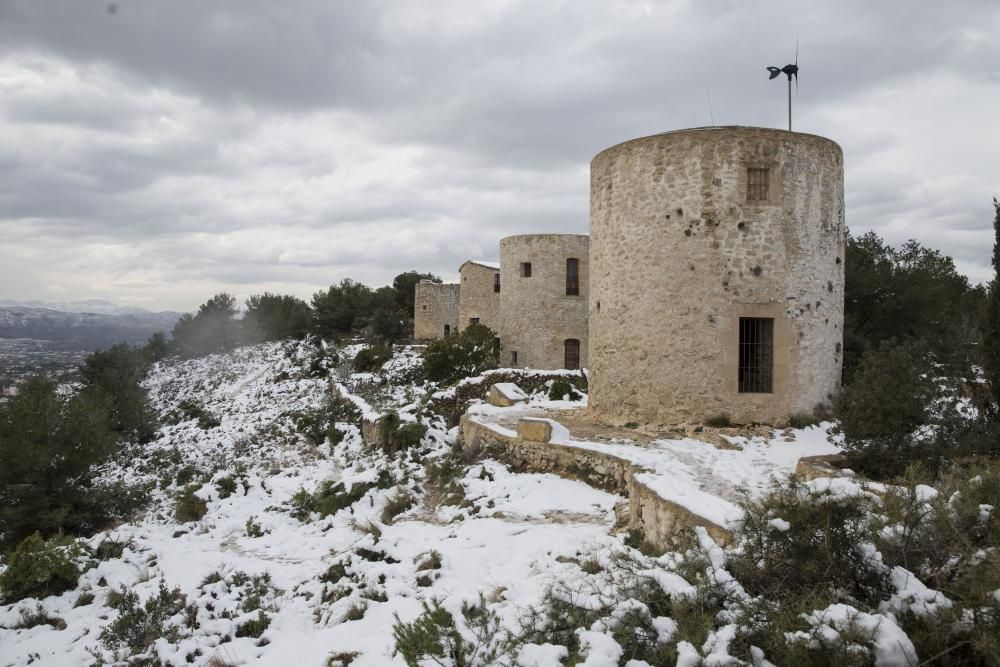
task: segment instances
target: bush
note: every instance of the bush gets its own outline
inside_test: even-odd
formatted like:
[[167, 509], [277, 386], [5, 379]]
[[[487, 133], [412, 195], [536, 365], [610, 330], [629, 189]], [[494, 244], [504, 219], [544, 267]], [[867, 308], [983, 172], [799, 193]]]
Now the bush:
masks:
[[467, 471], [468, 467], [458, 456], [451, 455], [428, 461], [425, 466], [425, 476], [428, 489], [427, 500], [429, 507], [435, 507], [443, 505], [452, 505], [459, 506], [466, 502], [465, 489], [461, 482]]
[[899, 474], [909, 462], [926, 453], [920, 451], [921, 441], [914, 437], [918, 429], [930, 422], [929, 410], [932, 400], [939, 397], [936, 383], [928, 377], [931, 369], [921, 348], [913, 345], [901, 345], [888, 342], [864, 353], [851, 384], [845, 387], [837, 399], [835, 409], [851, 466], [868, 474], [886, 477]]
[[354, 370], [358, 372], [378, 372], [385, 363], [392, 357], [393, 351], [393, 345], [380, 341], [361, 349], [354, 358], [353, 365]]
[[270, 625], [270, 617], [261, 610], [256, 617], [238, 625], [235, 634], [236, 637], [244, 637], [259, 638]]
[[216, 486], [220, 499], [224, 499], [230, 497], [235, 493], [237, 486], [237, 481], [232, 475], [228, 475], [221, 478], [216, 481]]
[[419, 445], [427, 431], [428, 427], [418, 422], [403, 422], [397, 412], [389, 412], [381, 417], [378, 422], [378, 438], [381, 448], [388, 454], [392, 455]]
[[265, 534], [260, 524], [251, 517], [246, 521], [245, 530], [247, 536], [253, 538], [257, 538], [261, 537]]
[[386, 500], [381, 517], [381, 521], [386, 524], [392, 524], [396, 517], [410, 509], [415, 503], [414, 497], [403, 489], [391, 497]]
[[140, 605], [138, 595], [132, 590], [122, 587], [118, 596], [108, 598], [108, 604], [118, 611], [118, 617], [101, 631], [100, 640], [107, 649], [113, 651], [125, 650], [128, 656], [144, 653], [158, 639], [165, 638], [175, 643], [181, 634], [178, 626], [168, 625], [169, 620], [184, 609], [185, 597], [177, 587], [169, 591], [161, 578], [157, 593], [149, 598], [144, 605]]
[[550, 387], [548, 393], [549, 400], [563, 400], [576, 401], [582, 399], [582, 394], [576, 391], [575, 387], [566, 380], [555, 380]]
[[175, 503], [175, 516], [177, 520], [182, 523], [197, 521], [204, 517], [207, 512], [207, 503], [195, 494], [200, 489], [200, 485], [195, 484], [188, 486], [178, 494]]
[[56, 536], [46, 541], [36, 532], [19, 542], [7, 560], [7, 567], [0, 575], [0, 591], [5, 602], [10, 603], [29, 597], [43, 598], [52, 595], [57, 595], [76, 586], [80, 573], [80, 569], [76, 562], [83, 554], [83, 549], [71, 538], [63, 536]]
[[478, 605], [463, 603], [461, 611], [462, 619], [473, 640], [466, 640], [459, 630], [452, 614], [443, 608], [438, 600], [422, 601], [423, 613], [410, 623], [404, 623], [397, 617], [393, 627], [394, 645], [393, 655], [400, 655], [409, 667], [417, 667], [430, 660], [438, 664], [471, 665], [486, 665], [495, 664], [502, 651], [499, 640], [502, 636], [500, 621], [496, 613], [488, 609], [481, 595]]
[[494, 341], [497, 335], [487, 327], [475, 322], [458, 334], [430, 341], [424, 354], [423, 366], [426, 377], [432, 382], [453, 382], [465, 377], [477, 375], [486, 369], [498, 367], [498, 359]]
[[295, 493], [290, 501], [292, 507], [290, 515], [301, 521], [307, 520], [312, 513], [317, 513], [323, 516], [331, 515], [354, 504], [372, 489], [377, 488], [386, 489], [393, 485], [392, 479], [387, 471], [383, 471], [375, 482], [355, 483], [348, 491], [343, 482], [333, 482], [328, 480], [321, 483], [315, 492], [311, 494], [301, 488]]
[[705, 425], [714, 428], [727, 428], [733, 425], [729, 416], [724, 413], [720, 413], [720, 414], [706, 418], [705, 421]]
[[170, 414], [169, 419], [173, 424], [192, 419], [197, 420], [199, 428], [206, 430], [219, 426], [220, 423], [217, 417], [211, 413], [198, 401], [194, 399], [183, 399]]

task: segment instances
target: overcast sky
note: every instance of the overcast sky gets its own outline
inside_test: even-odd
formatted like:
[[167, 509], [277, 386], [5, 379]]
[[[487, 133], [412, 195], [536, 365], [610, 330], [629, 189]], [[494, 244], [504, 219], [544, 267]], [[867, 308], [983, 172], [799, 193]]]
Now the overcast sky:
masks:
[[603, 148], [640, 135], [713, 123], [783, 127], [786, 122], [785, 80], [768, 81], [764, 66], [791, 63], [799, 37], [800, 90], [795, 100], [795, 129], [831, 137], [845, 149], [847, 223], [855, 235], [873, 229], [896, 245], [911, 237], [951, 255], [974, 283], [991, 277], [992, 197], [1000, 194], [1000, 9], [998, 1], [713, 2], [503, 1], [405, 2], [306, 0], [0, 0], [0, 298], [59, 300], [98, 297], [147, 308], [189, 310], [220, 290], [244, 297], [267, 290], [303, 296], [348, 276], [376, 286], [411, 268], [453, 278], [464, 258], [495, 259], [499, 237], [523, 232], [588, 232], [589, 160]]

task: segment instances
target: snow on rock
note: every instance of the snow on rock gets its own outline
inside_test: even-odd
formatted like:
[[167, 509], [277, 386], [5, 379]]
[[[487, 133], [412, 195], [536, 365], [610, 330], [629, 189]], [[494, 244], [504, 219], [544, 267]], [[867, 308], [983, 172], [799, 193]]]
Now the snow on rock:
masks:
[[775, 518], [768, 521], [768, 525], [772, 528], [780, 532], [787, 532], [791, 528], [791, 524], [787, 521], [783, 519], [779, 518]]
[[623, 652], [622, 648], [608, 633], [584, 630], [578, 630], [577, 633], [580, 639], [581, 651], [587, 658], [581, 663], [581, 667], [617, 667]]

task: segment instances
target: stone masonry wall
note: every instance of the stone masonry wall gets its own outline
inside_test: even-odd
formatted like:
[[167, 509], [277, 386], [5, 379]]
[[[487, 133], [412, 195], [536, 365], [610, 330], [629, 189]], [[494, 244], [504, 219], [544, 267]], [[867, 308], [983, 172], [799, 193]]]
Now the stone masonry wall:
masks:
[[[565, 340], [572, 339], [580, 340], [580, 368], [588, 367], [588, 330], [587, 326], [590, 265], [589, 237], [585, 235], [561, 234], [537, 234], [507, 237], [500, 241], [500, 250], [502, 287], [500, 297], [501, 366], [546, 369], [560, 369], [565, 367]], [[566, 295], [566, 258], [578, 258], [579, 274], [579, 295]], [[531, 262], [531, 277], [522, 276], [522, 265]], [[516, 350], [517, 362], [512, 360]]]
[[446, 325], [450, 332], [458, 333], [459, 309], [459, 284], [451, 283], [435, 283], [428, 280], [421, 280], [415, 287], [414, 334], [414, 340], [429, 340], [439, 338], [444, 335]]
[[500, 294], [494, 291], [494, 276], [500, 273], [500, 269], [472, 261], [467, 261], [460, 267], [459, 326], [460, 331], [466, 329], [473, 318], [478, 318], [480, 323], [498, 332]]
[[461, 443], [464, 451], [471, 455], [486, 454], [506, 463], [518, 472], [546, 472], [585, 482], [593, 486], [627, 497], [629, 501], [627, 528], [641, 530], [646, 541], [662, 550], [668, 550], [673, 544], [677, 532], [683, 528], [698, 526], [704, 527], [712, 537], [722, 544], [730, 544], [733, 536], [728, 530], [692, 513], [683, 507], [663, 498], [634, 478], [634, 474], [645, 471], [623, 459], [604, 453], [565, 445], [527, 441], [497, 431], [468, 416], [463, 416], [461, 422]]
[[[706, 128], [667, 133], [625, 142], [599, 153], [591, 163], [591, 224], [589, 342], [591, 380], [590, 405], [600, 418], [617, 424], [632, 421], [663, 424], [697, 422], [724, 412], [737, 422], [784, 423], [790, 414], [810, 411], [819, 404], [828, 404], [838, 390], [842, 362], [844, 259], [843, 156], [839, 145], [823, 137], [762, 128]], [[739, 317], [774, 318], [774, 385], [772, 393], [738, 393]], [[767, 201], [747, 201], [747, 168], [769, 169]]]

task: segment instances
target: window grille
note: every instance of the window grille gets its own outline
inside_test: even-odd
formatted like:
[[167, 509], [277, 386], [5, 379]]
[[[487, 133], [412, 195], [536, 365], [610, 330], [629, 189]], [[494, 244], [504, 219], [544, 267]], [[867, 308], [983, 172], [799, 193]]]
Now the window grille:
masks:
[[496, 273], [494, 276], [493, 290], [496, 294], [500, 292], [500, 274]]
[[769, 198], [769, 169], [765, 168], [748, 168], [747, 173], [747, 201], [767, 201]]
[[579, 295], [579, 260], [575, 258], [568, 258], [566, 261], [566, 295]]
[[773, 318], [739, 318], [739, 327], [738, 392], [743, 393], [773, 393], [773, 338], [774, 322]]
[[532, 266], [530, 262], [523, 262], [521, 265], [521, 276], [527, 278], [532, 276]]
[[564, 342], [564, 366], [566, 369], [573, 370], [579, 369], [580, 365], [580, 341], [577, 339], [566, 339]]

